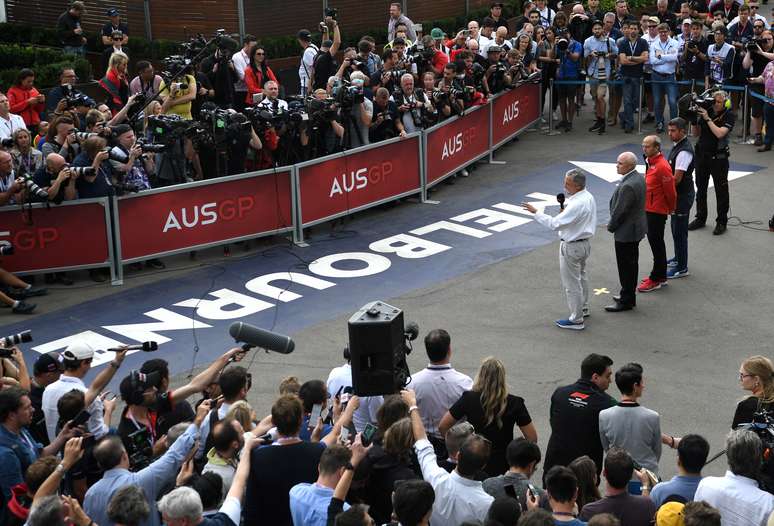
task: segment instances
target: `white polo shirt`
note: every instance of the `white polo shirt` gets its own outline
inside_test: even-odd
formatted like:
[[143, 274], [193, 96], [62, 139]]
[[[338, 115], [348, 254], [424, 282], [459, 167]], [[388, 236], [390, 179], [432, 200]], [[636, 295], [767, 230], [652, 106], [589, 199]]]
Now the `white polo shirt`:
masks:
[[8, 118], [0, 117], [0, 139], [4, 139], [11, 138], [14, 132], [20, 129], [26, 129], [26, 126], [21, 116], [15, 114], [9, 113]]
[[415, 390], [417, 403], [423, 423], [428, 434], [439, 438], [443, 438], [437, 429], [441, 419], [448, 410], [464, 393], [472, 388], [473, 381], [470, 377], [455, 370], [450, 364], [442, 365], [436, 365], [430, 364], [424, 369], [412, 375], [408, 388]]
[[755, 480], [726, 471], [725, 477], [706, 477], [701, 480], [695, 494], [694, 501], [706, 501], [720, 511], [722, 526], [766, 526], [769, 515], [774, 511], [774, 495], [759, 489], [758, 484]]
[[[60, 398], [72, 390], [76, 390], [86, 393], [88, 389], [80, 378], [70, 376], [62, 375], [59, 380], [47, 386], [43, 392], [42, 401], [42, 409], [45, 417], [48, 436], [49, 440], [53, 442], [57, 435], [56, 427], [59, 419], [57, 404]], [[100, 397], [96, 397], [90, 406], [85, 409], [90, 412], [90, 418], [87, 423], [87, 430], [91, 433], [98, 439], [108, 432], [108, 427], [104, 421], [104, 408], [103, 403]]]

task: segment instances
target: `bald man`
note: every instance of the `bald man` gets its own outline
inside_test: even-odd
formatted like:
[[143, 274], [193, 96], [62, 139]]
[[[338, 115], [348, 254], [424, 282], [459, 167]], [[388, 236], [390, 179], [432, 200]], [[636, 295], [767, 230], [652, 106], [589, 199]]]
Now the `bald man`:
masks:
[[633, 152], [624, 152], [617, 157], [617, 173], [623, 177], [610, 200], [610, 218], [607, 228], [614, 235], [616, 259], [621, 287], [620, 294], [614, 297], [614, 303], [605, 307], [606, 312], [620, 312], [633, 309], [636, 305], [635, 289], [637, 285], [638, 273], [638, 246], [647, 231], [645, 208], [646, 187], [644, 178], [636, 171], [637, 158]]

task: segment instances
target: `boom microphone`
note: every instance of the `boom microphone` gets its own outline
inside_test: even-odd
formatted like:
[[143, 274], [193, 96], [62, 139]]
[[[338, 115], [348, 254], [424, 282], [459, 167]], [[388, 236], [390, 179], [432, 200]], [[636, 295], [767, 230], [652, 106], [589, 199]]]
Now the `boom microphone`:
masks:
[[[158, 343], [155, 341], [146, 341], [141, 344], [131, 345], [126, 347], [126, 350], [140, 350], [144, 352], [152, 352], [158, 350]], [[123, 350], [122, 348], [112, 348], [107, 351], [116, 352]]]
[[557, 201], [560, 205], [560, 209], [564, 211], [565, 195], [564, 193], [558, 193], [556, 196]]
[[404, 329], [404, 333], [406, 337], [409, 341], [413, 341], [418, 337], [419, 331], [419, 325], [415, 322], [409, 322]]
[[229, 334], [238, 342], [244, 342], [253, 346], [276, 352], [283, 354], [288, 354], [293, 352], [295, 345], [293, 340], [288, 336], [272, 332], [241, 322], [234, 322], [229, 329]]

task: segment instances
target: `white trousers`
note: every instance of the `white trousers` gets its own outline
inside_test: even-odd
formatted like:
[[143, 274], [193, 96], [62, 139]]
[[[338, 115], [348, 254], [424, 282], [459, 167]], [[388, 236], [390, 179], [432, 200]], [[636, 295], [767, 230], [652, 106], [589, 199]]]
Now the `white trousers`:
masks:
[[583, 321], [583, 310], [588, 308], [588, 302], [589, 290], [586, 269], [586, 263], [591, 251], [590, 240], [584, 240], [575, 242], [569, 242], [561, 241], [559, 258], [561, 279], [565, 292], [570, 312], [569, 321], [578, 323]]

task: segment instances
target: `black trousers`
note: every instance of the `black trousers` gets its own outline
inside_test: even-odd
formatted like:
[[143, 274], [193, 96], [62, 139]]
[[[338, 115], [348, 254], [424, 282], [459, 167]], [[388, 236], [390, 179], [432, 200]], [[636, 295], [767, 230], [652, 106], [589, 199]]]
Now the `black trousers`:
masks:
[[638, 261], [639, 255], [638, 246], [639, 242], [623, 242], [615, 241], [615, 245], [616, 259], [621, 287], [620, 294], [620, 302], [625, 305], [636, 305], [636, 290], [638, 275]]
[[717, 203], [717, 217], [716, 222], [724, 225], [727, 224], [729, 205], [729, 194], [728, 179], [729, 163], [728, 158], [724, 159], [715, 159], [709, 156], [700, 155], [696, 157], [696, 171], [695, 169], [697, 190], [696, 197], [696, 219], [706, 222], [708, 213], [707, 208], [707, 193], [710, 176], [713, 180]]
[[647, 224], [647, 238], [650, 245], [653, 256], [653, 266], [650, 275], [650, 279], [654, 281], [662, 281], [666, 279], [667, 263], [665, 242], [664, 241], [664, 235], [667, 216], [662, 214], [646, 212]]

